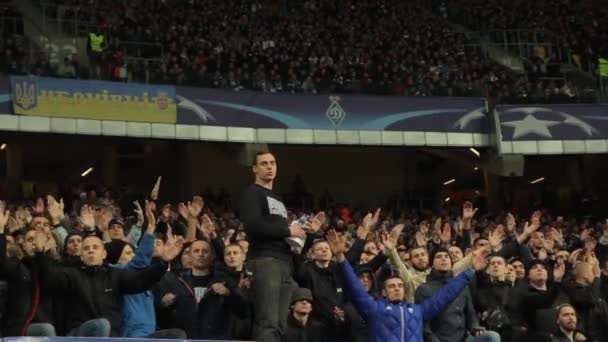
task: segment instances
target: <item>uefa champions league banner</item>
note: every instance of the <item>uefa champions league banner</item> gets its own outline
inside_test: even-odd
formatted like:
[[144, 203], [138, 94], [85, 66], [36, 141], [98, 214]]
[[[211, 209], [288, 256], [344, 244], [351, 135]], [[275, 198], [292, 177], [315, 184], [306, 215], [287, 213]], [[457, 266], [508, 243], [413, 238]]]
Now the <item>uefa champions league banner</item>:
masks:
[[171, 86], [139, 84], [133, 84], [88, 80], [80, 80], [27, 76], [11, 76], [12, 103], [15, 114], [88, 119], [130, 121], [162, 123], [176, 123], [175, 87]]
[[503, 141], [572, 140], [583, 140], [608, 139], [608, 105], [594, 104], [569, 104], [567, 105], [556, 105], [498, 106], [496, 110], [499, 118]]
[[484, 111], [485, 100], [472, 98], [449, 98], [427, 97], [414, 98], [381, 96], [349, 95], [313, 95], [224, 90], [225, 89], [207, 89], [184, 87], [177, 87], [178, 122], [186, 124], [228, 126], [260, 128], [365, 130], [455, 132], [488, 133], [488, 125]]

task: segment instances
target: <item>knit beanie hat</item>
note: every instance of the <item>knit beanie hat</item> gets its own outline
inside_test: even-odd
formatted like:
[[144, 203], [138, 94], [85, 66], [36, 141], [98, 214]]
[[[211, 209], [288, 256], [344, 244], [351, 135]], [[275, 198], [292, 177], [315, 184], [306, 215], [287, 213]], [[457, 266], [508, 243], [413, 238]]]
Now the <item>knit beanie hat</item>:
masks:
[[[122, 240], [114, 239], [109, 242], [105, 243], [105, 247], [107, 254], [106, 261], [110, 264], [116, 264], [120, 258], [125, 246], [129, 244]], [[134, 252], [136, 250], [133, 248]]]

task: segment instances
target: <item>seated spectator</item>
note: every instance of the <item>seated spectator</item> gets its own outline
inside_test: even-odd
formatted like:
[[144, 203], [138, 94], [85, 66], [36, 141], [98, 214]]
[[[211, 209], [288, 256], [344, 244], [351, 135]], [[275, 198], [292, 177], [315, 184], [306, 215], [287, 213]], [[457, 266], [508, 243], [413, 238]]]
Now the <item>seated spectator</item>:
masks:
[[312, 318], [310, 314], [313, 310], [313, 298], [310, 290], [305, 288], [299, 288], [293, 292], [287, 324], [283, 338], [284, 342], [298, 341], [303, 342], [331, 341], [328, 337], [328, 328], [323, 323]]

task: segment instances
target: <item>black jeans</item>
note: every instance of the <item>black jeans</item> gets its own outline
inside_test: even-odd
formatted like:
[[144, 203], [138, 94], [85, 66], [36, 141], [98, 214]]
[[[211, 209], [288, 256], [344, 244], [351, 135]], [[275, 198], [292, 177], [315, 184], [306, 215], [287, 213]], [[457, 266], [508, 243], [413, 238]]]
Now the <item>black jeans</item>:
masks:
[[292, 263], [274, 258], [259, 258], [247, 262], [247, 270], [252, 273], [252, 280], [251, 285], [253, 301], [253, 339], [257, 341], [270, 342], [281, 342], [281, 338], [286, 325], [286, 321], [292, 294], [294, 290], [297, 286], [292, 277], [293, 270]]

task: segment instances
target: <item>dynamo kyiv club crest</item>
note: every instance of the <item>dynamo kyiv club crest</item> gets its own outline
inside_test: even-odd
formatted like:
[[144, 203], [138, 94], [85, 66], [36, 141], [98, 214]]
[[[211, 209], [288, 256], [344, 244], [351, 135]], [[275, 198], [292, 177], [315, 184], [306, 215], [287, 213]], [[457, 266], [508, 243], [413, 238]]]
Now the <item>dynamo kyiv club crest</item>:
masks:
[[332, 122], [335, 127], [339, 127], [346, 115], [346, 113], [339, 103], [340, 97], [336, 96], [330, 96], [329, 99], [332, 102], [326, 111], [326, 115], [331, 122]]

